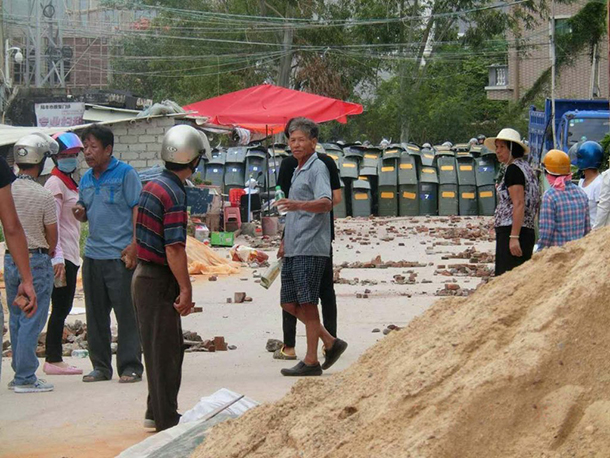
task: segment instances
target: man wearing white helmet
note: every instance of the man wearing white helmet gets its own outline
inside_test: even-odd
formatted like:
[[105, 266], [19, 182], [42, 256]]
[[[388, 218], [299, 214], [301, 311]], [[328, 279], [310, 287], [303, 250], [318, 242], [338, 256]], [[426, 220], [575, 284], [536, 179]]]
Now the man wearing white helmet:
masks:
[[207, 138], [189, 125], [178, 125], [171, 128], [164, 137], [161, 149], [161, 158], [165, 163], [165, 169], [160, 176], [145, 185], [140, 198], [136, 223], [136, 237], [138, 264], [132, 281], [132, 294], [139, 324], [149, 390], [144, 426], [161, 431], [178, 424], [177, 399], [181, 381], [181, 369], [183, 358], [183, 338], [180, 317], [188, 315], [194, 306], [186, 256], [187, 218], [186, 195], [184, 183], [194, 172], [203, 155], [210, 150]]
[[14, 303], [17, 296], [21, 281], [18, 267], [9, 250], [5, 253], [4, 270], [7, 297], [10, 313], [9, 323], [13, 356], [12, 367], [15, 373], [13, 381], [9, 383], [9, 388], [18, 393], [47, 392], [53, 390], [53, 385], [35, 376], [39, 364], [36, 352], [39, 334], [46, 324], [53, 286], [54, 273], [51, 261], [55, 251], [58, 237], [57, 226], [57, 215], [53, 195], [36, 181], [43, 169], [46, 158], [57, 153], [59, 147], [56, 141], [44, 134], [30, 134], [20, 139], [14, 146], [14, 158], [19, 170], [18, 178], [12, 186], [12, 194], [17, 212], [26, 235], [34, 287], [38, 301], [38, 307], [35, 313], [30, 316]]

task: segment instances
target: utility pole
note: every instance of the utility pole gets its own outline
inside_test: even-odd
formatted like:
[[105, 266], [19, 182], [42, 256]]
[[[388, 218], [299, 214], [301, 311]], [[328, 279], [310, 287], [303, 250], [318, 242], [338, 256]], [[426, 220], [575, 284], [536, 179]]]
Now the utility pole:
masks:
[[556, 77], [556, 55], [555, 32], [555, 1], [553, 0], [551, 6], [551, 23], [550, 40], [551, 62], [551, 104], [552, 110], [551, 117], [552, 121], [551, 123], [552, 127], [553, 147], [555, 149], [557, 148], [555, 114], [555, 99]]
[[289, 87], [290, 83], [290, 76], [292, 64], [292, 47], [294, 35], [294, 29], [289, 22], [292, 16], [292, 0], [286, 1], [285, 21], [283, 33], [283, 44], [282, 48], [283, 54], [280, 61], [278, 76], [278, 85], [284, 87]]

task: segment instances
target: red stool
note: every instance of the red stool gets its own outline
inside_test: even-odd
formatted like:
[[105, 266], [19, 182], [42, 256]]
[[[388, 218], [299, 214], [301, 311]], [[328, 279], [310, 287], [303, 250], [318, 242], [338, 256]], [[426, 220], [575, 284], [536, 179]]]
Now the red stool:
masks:
[[238, 230], [241, 226], [241, 222], [240, 207], [224, 207], [224, 223], [225, 231], [228, 226], [237, 226]]

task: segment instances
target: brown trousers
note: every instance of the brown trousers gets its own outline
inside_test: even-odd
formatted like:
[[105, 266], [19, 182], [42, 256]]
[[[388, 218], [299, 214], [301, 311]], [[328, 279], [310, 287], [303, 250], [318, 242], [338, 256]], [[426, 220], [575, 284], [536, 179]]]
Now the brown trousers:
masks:
[[184, 353], [184, 344], [180, 316], [173, 305], [179, 294], [179, 286], [169, 267], [140, 261], [134, 273], [132, 284], [132, 295], [137, 316], [143, 350], [149, 391], [145, 418], [155, 421], [157, 431], [162, 431], [178, 424], [181, 415], [177, 413], [178, 404], [177, 399], [181, 381], [181, 370]]

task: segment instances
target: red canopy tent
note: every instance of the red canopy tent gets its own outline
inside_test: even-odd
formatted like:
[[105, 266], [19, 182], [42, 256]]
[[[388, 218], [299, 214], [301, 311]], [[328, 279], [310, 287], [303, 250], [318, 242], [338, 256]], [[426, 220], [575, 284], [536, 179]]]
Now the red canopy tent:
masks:
[[352, 103], [268, 84], [264, 84], [187, 105], [182, 108], [194, 115], [208, 117], [208, 122], [213, 124], [242, 127], [253, 131], [272, 134], [281, 132], [289, 120], [294, 117], [301, 116], [309, 118], [318, 123], [334, 120], [346, 124], [348, 115], [357, 115], [363, 113], [363, 108], [360, 104]]

